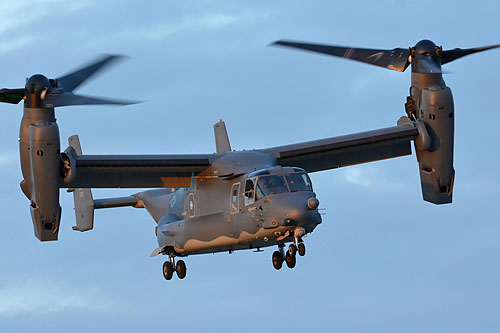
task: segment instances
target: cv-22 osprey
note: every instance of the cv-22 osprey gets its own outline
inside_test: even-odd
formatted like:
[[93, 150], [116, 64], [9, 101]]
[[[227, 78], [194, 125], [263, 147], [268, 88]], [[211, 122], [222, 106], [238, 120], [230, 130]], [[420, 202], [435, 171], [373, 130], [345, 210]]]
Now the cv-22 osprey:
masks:
[[[35, 235], [41, 241], [57, 240], [61, 214], [59, 202], [60, 189], [65, 188], [73, 192], [76, 217], [75, 231], [87, 231], [93, 229], [94, 209], [128, 206], [146, 209], [157, 223], [155, 230], [159, 244], [151, 256], [166, 255], [170, 258], [163, 265], [163, 276], [169, 281], [175, 272], [180, 279], [186, 277], [186, 266], [182, 258], [190, 255], [278, 246], [272, 257], [273, 268], [280, 269], [284, 261], [292, 269], [296, 263], [296, 254], [305, 255], [304, 236], [314, 230], [322, 222], [318, 210], [319, 202], [314, 192], [308, 173], [412, 154], [410, 144], [413, 140], [419, 166], [423, 199], [434, 204], [451, 203], [454, 178], [453, 158], [454, 112], [451, 90], [444, 83], [440, 66], [465, 55], [496, 47], [500, 45], [481, 48], [444, 50], [426, 39], [407, 49], [376, 50], [280, 41], [275, 44], [347, 58], [400, 71], [412, 66], [410, 94], [405, 105], [407, 115], [400, 118], [396, 126], [371, 131], [263, 149], [232, 151], [224, 122], [215, 123], [216, 154], [148, 155], [87, 155], [82, 153], [78, 136], [69, 137], [69, 148], [61, 152], [58, 126], [55, 117], [55, 107], [74, 105], [105, 104], [127, 104], [131, 102], [84, 96], [72, 93], [83, 82], [120, 57], [111, 55], [57, 79], [51, 79], [39, 74], [29, 77], [24, 88], [0, 90], [0, 102], [17, 103], [24, 99], [24, 109], [19, 138], [20, 158], [23, 177], [21, 189], [29, 200]], [[155, 188], [125, 197], [93, 200], [90, 188]]]

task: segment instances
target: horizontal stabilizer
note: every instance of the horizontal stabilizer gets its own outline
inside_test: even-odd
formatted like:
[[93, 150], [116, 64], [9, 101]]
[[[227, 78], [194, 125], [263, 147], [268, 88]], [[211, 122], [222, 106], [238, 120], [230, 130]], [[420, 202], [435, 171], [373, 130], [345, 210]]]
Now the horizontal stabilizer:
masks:
[[129, 196], [125, 197], [118, 197], [112, 198], [98, 199], [93, 201], [94, 209], [114, 208], [119, 207], [125, 207], [130, 206], [134, 207], [138, 204], [138, 200], [136, 197], [132, 196]]

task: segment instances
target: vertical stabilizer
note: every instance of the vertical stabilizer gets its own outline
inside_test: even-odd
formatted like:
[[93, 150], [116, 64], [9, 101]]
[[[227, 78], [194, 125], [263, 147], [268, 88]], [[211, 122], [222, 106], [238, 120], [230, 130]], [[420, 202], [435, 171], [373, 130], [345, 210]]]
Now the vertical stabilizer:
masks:
[[[75, 188], [73, 192], [75, 207], [76, 226], [73, 226], [73, 230], [82, 231], [80, 232], [87, 231], [93, 229], [94, 215], [94, 207], [92, 193], [90, 188]], [[73, 148], [77, 155], [81, 155], [82, 151], [78, 135], [74, 135], [67, 139], [69, 146]]]
[[216, 152], [219, 153], [229, 152], [232, 151], [227, 132], [225, 124], [222, 120], [221, 120], [214, 125], [214, 130], [216, 145]]

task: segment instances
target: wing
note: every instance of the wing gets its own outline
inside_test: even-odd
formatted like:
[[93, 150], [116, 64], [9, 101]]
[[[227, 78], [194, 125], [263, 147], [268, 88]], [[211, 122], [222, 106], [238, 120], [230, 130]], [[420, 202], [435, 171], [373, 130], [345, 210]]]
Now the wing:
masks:
[[65, 188], [155, 188], [163, 187], [174, 188], [189, 187], [192, 175], [202, 171], [211, 165], [212, 161], [216, 159], [217, 154], [202, 154], [198, 155], [76, 155], [75, 162], [74, 176], [70, 181], [66, 179], [60, 187]]
[[303, 168], [308, 172], [314, 172], [385, 159], [412, 154], [411, 153], [410, 141], [415, 139], [419, 133], [417, 128], [410, 125], [398, 126], [348, 135], [294, 144], [276, 147], [260, 150], [263, 152], [271, 154], [278, 159], [278, 164], [285, 166], [294, 166]]

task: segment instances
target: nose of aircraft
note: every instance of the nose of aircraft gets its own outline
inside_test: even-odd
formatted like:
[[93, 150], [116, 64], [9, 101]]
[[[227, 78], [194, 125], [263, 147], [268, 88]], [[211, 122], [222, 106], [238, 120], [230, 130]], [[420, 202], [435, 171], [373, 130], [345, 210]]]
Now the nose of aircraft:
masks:
[[266, 209], [267, 221], [270, 223], [263, 223], [269, 227], [276, 227], [280, 225], [299, 226], [304, 226], [308, 230], [313, 229], [317, 224], [321, 223], [321, 218], [317, 210], [319, 204], [319, 200], [315, 198], [311, 192], [294, 192], [290, 193], [285, 193], [270, 197]]

